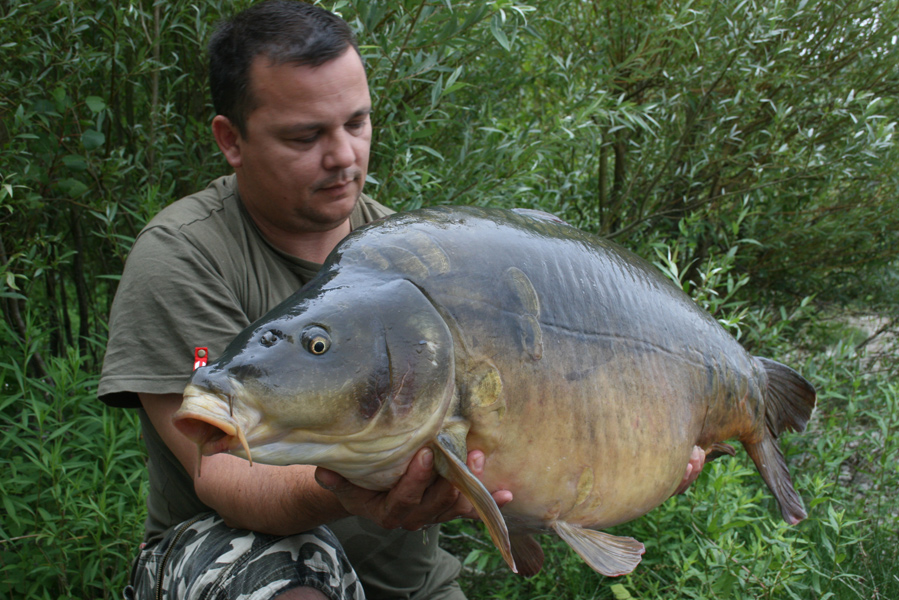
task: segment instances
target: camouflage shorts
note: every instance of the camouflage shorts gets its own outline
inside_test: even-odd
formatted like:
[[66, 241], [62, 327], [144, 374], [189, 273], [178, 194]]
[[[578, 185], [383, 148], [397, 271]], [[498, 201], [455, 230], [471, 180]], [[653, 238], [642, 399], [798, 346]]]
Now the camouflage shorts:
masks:
[[364, 600], [364, 592], [338, 541], [327, 527], [320, 527], [304, 534], [282, 537], [229, 528], [217, 514], [205, 514], [170, 529], [161, 542], [141, 551], [134, 565], [131, 584], [125, 591], [125, 599], [148, 600], [167, 598], [183, 600], [224, 600], [228, 599], [265, 600], [294, 588], [313, 587], [333, 600]]

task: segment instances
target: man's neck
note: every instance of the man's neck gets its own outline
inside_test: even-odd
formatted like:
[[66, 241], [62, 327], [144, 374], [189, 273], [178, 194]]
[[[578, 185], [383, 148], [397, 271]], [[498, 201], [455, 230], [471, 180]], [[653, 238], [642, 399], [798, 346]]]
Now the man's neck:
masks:
[[349, 218], [339, 226], [333, 229], [325, 231], [315, 231], [291, 234], [280, 230], [265, 227], [257, 223], [263, 236], [276, 248], [288, 254], [304, 260], [319, 264], [323, 263], [329, 254], [340, 241], [351, 232]]

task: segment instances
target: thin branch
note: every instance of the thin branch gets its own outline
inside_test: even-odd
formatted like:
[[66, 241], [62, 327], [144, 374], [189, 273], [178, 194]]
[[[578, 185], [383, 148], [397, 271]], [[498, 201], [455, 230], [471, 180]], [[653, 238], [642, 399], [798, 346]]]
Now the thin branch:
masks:
[[[14, 298], [7, 298], [4, 303], [5, 307], [4, 312], [6, 312], [21, 341], [25, 342], [26, 348], [29, 337], [28, 329], [20, 311], [18, 300]], [[35, 349], [30, 362], [36, 370], [39, 377], [51, 385], [55, 384], [40, 353]], [[2, 237], [0, 234], [0, 265], [3, 269], [3, 271], [7, 271], [9, 263]]]

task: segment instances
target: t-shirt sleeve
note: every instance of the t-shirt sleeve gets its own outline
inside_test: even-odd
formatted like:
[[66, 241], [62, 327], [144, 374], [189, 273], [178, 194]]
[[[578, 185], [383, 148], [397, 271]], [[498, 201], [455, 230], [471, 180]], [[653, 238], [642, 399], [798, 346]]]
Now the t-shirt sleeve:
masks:
[[230, 340], [250, 323], [226, 277], [235, 277], [234, 271], [225, 275], [228, 265], [220, 264], [211, 252], [196, 247], [176, 230], [152, 228], [141, 233], [129, 255], [111, 311], [109, 326], [109, 339], [98, 391], [100, 399], [111, 406], [139, 407], [138, 393], [166, 394], [182, 392], [193, 369], [195, 347], [208, 347], [210, 359], [219, 355]]

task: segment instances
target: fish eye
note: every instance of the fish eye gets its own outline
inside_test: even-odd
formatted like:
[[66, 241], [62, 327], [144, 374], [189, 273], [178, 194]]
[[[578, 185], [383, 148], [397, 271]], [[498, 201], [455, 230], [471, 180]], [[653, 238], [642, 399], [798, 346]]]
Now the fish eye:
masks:
[[316, 355], [321, 355], [329, 350], [331, 342], [329, 334], [323, 329], [318, 327], [314, 327], [304, 332], [303, 339], [303, 344], [310, 353]]
[[311, 340], [308, 347], [310, 351], [314, 354], [318, 355], [322, 354], [327, 351], [329, 346], [328, 341], [324, 337], [318, 336]]

